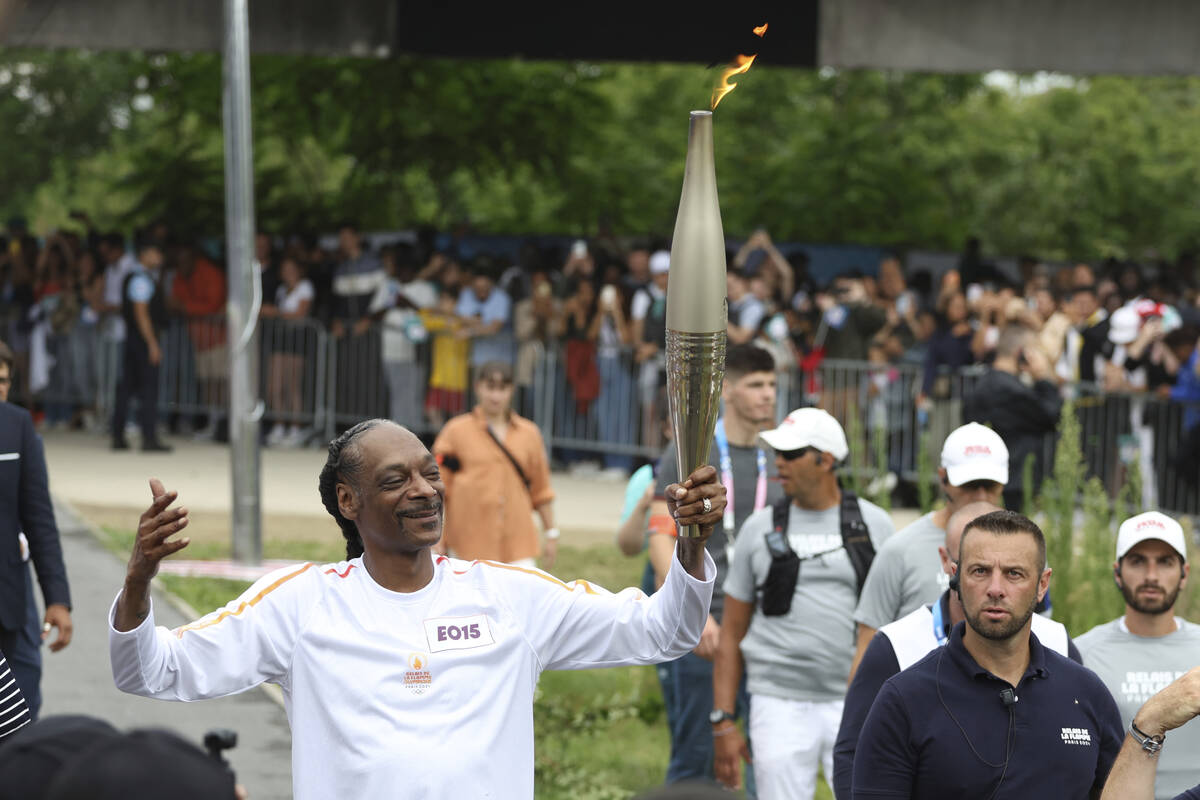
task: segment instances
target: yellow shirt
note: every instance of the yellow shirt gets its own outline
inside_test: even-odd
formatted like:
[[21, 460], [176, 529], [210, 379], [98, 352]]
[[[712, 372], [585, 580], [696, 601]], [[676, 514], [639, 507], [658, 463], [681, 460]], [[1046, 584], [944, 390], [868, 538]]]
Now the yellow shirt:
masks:
[[421, 310], [422, 323], [432, 336], [431, 373], [429, 379], [429, 387], [457, 391], [466, 391], [469, 380], [469, 352], [470, 340], [456, 338], [455, 334], [462, 326], [462, 322], [458, 319], [428, 310]]

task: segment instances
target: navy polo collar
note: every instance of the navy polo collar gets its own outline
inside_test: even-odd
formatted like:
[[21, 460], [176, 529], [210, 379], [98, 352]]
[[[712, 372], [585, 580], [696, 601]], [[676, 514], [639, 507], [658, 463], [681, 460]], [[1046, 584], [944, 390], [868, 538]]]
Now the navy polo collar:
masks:
[[[946, 648], [951, 660], [960, 671], [974, 679], [985, 678], [1008, 684], [1007, 682], [980, 666], [966, 648], [963, 639], [966, 623], [960, 621], [951, 631]], [[1046, 665], [1045, 649], [1031, 630], [1029, 635], [1030, 647], [1030, 662], [1021, 680], [1022, 683], [1031, 677], [1048, 678], [1050, 673]]]

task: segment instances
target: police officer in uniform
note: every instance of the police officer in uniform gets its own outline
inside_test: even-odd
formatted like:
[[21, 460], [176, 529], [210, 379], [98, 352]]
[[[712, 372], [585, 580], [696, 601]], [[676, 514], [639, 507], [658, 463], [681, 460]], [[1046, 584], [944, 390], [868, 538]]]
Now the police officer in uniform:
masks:
[[159, 282], [163, 260], [162, 250], [157, 244], [145, 242], [138, 249], [138, 267], [123, 280], [121, 313], [128, 331], [123, 345], [122, 376], [117, 388], [112, 425], [112, 449], [125, 451], [129, 446], [124, 434], [131, 395], [138, 397], [139, 423], [142, 434], [142, 451], [147, 452], [170, 452], [172, 448], [157, 439], [157, 413], [159, 370], [162, 359], [159, 336], [167, 322], [165, 292]]

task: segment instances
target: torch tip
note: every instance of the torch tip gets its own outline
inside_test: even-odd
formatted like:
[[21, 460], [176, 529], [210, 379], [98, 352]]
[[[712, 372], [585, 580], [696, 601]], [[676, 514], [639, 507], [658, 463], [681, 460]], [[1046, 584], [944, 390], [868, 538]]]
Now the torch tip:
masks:
[[694, 110], [690, 112], [690, 117], [705, 116], [712, 116], [713, 112], [710, 110]]

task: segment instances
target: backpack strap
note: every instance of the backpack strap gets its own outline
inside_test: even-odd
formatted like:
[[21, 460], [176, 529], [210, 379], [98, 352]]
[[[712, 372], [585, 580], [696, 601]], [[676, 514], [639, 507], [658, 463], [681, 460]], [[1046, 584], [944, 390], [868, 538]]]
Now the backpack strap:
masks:
[[840, 525], [843, 543], [856, 574], [858, 595], [861, 594], [866, 577], [875, 556], [875, 550], [867, 527], [863, 519], [856, 494], [843, 489], [840, 510]]

